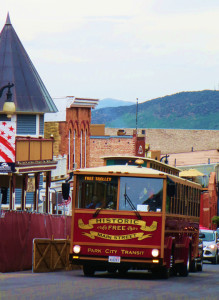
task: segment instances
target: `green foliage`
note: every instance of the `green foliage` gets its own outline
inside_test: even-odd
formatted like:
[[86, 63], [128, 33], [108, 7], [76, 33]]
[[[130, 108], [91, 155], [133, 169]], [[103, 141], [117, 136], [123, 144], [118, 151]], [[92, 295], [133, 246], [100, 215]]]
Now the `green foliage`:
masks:
[[[168, 96], [147, 101], [138, 105], [138, 128], [152, 128], [187, 129], [199, 129], [219, 130], [219, 123], [218, 119], [219, 111], [219, 91], [215, 91], [205, 90], [206, 91], [190, 92], [183, 92]], [[136, 127], [136, 103], [134, 105], [119, 107], [104, 108], [92, 111], [92, 124], [104, 124], [108, 127], [116, 128], [120, 127], [125, 128], [125, 127], [134, 128]]]
[[217, 225], [218, 227], [219, 225], [219, 216], [215, 216], [213, 217], [212, 218], [212, 223]]

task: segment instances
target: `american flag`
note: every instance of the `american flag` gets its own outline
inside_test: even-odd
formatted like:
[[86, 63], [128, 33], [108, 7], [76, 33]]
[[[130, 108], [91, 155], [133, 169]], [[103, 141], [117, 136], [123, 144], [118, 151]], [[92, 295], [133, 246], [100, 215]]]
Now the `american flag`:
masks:
[[16, 127], [15, 122], [9, 121], [1, 121], [0, 124], [0, 162], [14, 163], [15, 161], [15, 129]]
[[62, 203], [58, 204], [58, 206], [66, 206], [71, 203], [71, 197], [69, 196], [67, 200], [62, 199]]

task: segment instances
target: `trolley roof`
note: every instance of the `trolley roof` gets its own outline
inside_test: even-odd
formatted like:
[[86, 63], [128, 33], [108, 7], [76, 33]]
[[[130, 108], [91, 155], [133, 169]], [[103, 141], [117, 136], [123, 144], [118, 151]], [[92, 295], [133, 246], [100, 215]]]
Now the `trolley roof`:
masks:
[[74, 173], [80, 172], [87, 173], [98, 173], [117, 174], [126, 174], [153, 175], [166, 175], [168, 174], [154, 169], [144, 167], [129, 165], [112, 165], [110, 166], [105, 166], [89, 168], [77, 169]]
[[114, 159], [118, 160], [119, 158], [119, 160], [134, 159], [142, 159], [143, 161], [147, 161], [155, 163], [159, 165], [164, 166], [177, 171], [181, 171], [182, 170], [173, 166], [171, 166], [162, 162], [161, 161], [146, 157], [135, 156], [123, 155], [124, 156], [118, 155], [111, 155], [113, 156], [107, 155], [109, 156], [106, 156], [100, 157], [105, 160]]
[[118, 176], [141, 176], [145, 177], [149, 176], [155, 177], [160, 176], [163, 178], [167, 178], [167, 177], [175, 182], [183, 183], [187, 183], [187, 185], [192, 186], [196, 186], [197, 188], [201, 188], [201, 185], [197, 183], [187, 180], [171, 174], [166, 173], [162, 171], [156, 170], [151, 168], [143, 167], [139, 165], [129, 165], [125, 164], [127, 165], [116, 165], [104, 166], [88, 168], [84, 168], [78, 169], [73, 172], [75, 175], [79, 175], [79, 174], [83, 175], [87, 174], [94, 175], [111, 176], [109, 175]]

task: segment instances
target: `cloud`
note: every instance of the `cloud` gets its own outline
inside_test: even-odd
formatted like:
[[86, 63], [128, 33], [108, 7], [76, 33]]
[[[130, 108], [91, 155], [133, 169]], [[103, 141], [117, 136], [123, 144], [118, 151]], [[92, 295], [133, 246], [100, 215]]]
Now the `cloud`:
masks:
[[[98, 98], [113, 97], [125, 100], [134, 99], [139, 95], [149, 98], [153, 98], [164, 95], [173, 91], [213, 88], [214, 82], [218, 80], [219, 43], [218, 39], [219, 31], [219, 2], [215, 0], [185, 0], [181, 1], [171, 0], [82, 0], [63, 0], [58, 2], [53, 0], [9, 0], [1, 2], [0, 25], [3, 28], [7, 13], [9, 11], [12, 24], [26, 50], [49, 89], [54, 96], [66, 93], [81, 96]], [[72, 90], [67, 92], [65, 86], [66, 81]]]

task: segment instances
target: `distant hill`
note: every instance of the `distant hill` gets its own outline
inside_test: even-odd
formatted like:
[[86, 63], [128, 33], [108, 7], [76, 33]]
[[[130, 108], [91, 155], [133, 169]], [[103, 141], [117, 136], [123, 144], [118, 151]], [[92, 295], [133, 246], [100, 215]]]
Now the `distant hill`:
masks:
[[[211, 90], [203, 90], [205, 91], [187, 92], [182, 92], [155, 99], [138, 104], [138, 128], [155, 128], [178, 129], [200, 129], [219, 130], [219, 91]], [[136, 104], [133, 105], [103, 108], [92, 110], [92, 124], [104, 124], [108, 127], [115, 128], [136, 128]]]
[[126, 101], [120, 100], [109, 98], [105, 98], [101, 100], [100, 100], [96, 108], [94, 109], [97, 109], [109, 107], [113, 107], [124, 106], [133, 105], [133, 102]]

